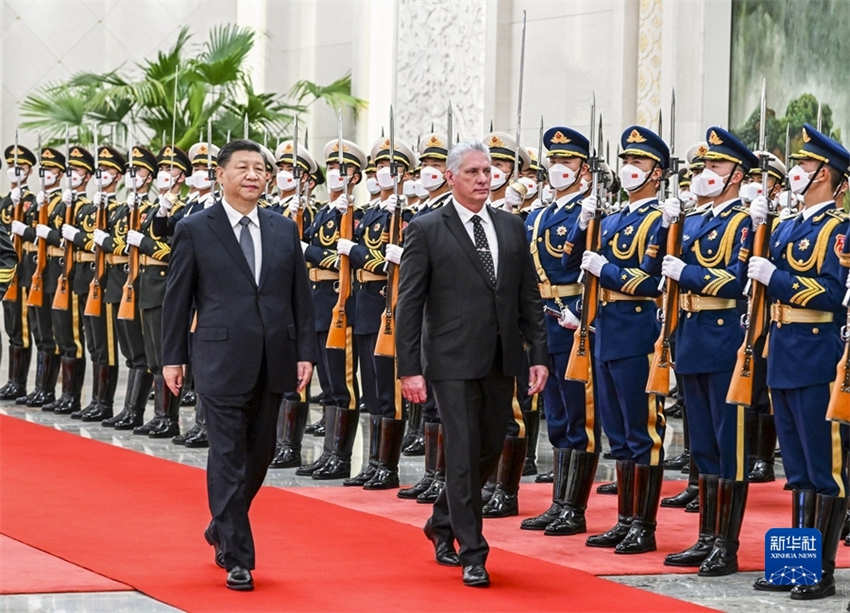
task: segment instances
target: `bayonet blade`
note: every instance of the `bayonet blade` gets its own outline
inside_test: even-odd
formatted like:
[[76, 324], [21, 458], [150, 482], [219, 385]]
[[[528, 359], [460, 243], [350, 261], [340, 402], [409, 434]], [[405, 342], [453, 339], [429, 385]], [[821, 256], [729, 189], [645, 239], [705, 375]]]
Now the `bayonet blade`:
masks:
[[671, 94], [670, 126], [670, 150], [671, 158], [675, 156], [676, 146], [676, 97], [675, 88], [673, 88]]
[[526, 38], [526, 25], [527, 19], [525, 10], [523, 10], [522, 15], [521, 46], [519, 76], [517, 99], [516, 136], [516, 149], [514, 157], [513, 174], [513, 178], [516, 179], [519, 173], [519, 167], [521, 140], [521, 124], [522, 112], [523, 90]]
[[759, 139], [758, 144], [759, 151], [766, 151], [766, 78], [763, 77], [762, 82], [760, 105]]
[[249, 130], [250, 128], [248, 115], [247, 111], [244, 115], [243, 120], [243, 138], [245, 139], [249, 139]]
[[822, 103], [819, 101], [818, 103], [816, 121], [816, 128], [820, 133], [822, 130]]

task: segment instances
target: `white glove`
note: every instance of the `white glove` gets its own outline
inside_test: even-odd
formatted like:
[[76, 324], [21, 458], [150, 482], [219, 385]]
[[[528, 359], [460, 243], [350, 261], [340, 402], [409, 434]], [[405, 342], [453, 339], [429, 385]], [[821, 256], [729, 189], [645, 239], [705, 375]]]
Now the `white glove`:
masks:
[[[137, 203], [135, 202], [134, 201], [134, 195], [132, 191], [131, 191], [127, 193], [126, 199], [126, 203], [128, 207], [132, 207]], [[136, 198], [138, 199], [138, 194], [136, 194]]]
[[51, 229], [50, 227], [44, 224], [38, 224], [36, 227], [36, 234], [38, 238], [46, 239]]
[[664, 202], [662, 208], [662, 227], [667, 228], [676, 220], [681, 216], [681, 203], [678, 198], [671, 197]]
[[11, 230], [14, 235], [22, 236], [26, 229], [27, 225], [20, 221], [14, 220], [11, 223]]
[[682, 204], [683, 208], [687, 209], [691, 209], [695, 206], [697, 201], [697, 197], [694, 193], [689, 190], [679, 191], [679, 199]]
[[386, 248], [385, 255], [386, 260], [394, 264], [399, 265], [404, 249], [404, 248], [398, 245], [392, 244], [387, 244]]
[[76, 236], [80, 232], [77, 228], [71, 225], [67, 224], [63, 224], [62, 229], [62, 235], [64, 239], [68, 241], [73, 242]]
[[518, 183], [513, 183], [506, 189], [505, 196], [505, 201], [509, 208], [518, 208], [521, 206], [524, 199], [524, 193], [520, 193], [520, 189], [525, 187]]
[[290, 203], [287, 208], [289, 214], [294, 216], [295, 215], [296, 215], [300, 208], [297, 200], [293, 199]]
[[21, 197], [21, 187], [14, 187], [10, 192], [10, 197], [12, 201], [15, 205], [19, 204]]
[[302, 241], [300, 241], [300, 244], [302, 249], [302, 253], [306, 252], [306, 250], [309, 246], [309, 243]]
[[672, 279], [675, 281], [679, 281], [683, 270], [686, 264], [679, 258], [671, 255], [665, 255], [665, 256], [662, 262], [662, 267], [661, 271], [662, 275]]
[[62, 202], [66, 205], [71, 205], [73, 201], [73, 192], [69, 189], [63, 189], [62, 194]]
[[398, 200], [395, 194], [391, 194], [388, 198], [380, 203], [381, 208], [386, 211], [393, 213], [398, 205]]
[[36, 201], [38, 208], [42, 207], [46, 201], [46, 197], [45, 192], [40, 190], [36, 195]]
[[558, 324], [562, 327], [568, 329], [574, 330], [579, 327], [580, 321], [568, 308], [564, 308], [561, 313], [561, 316], [558, 320]]
[[170, 211], [172, 206], [172, 202], [164, 196], [160, 196], [158, 203], [159, 207], [157, 214], [158, 217], [166, 217]]
[[127, 243], [132, 246], [139, 247], [145, 235], [143, 233], [133, 230], [129, 230], [127, 233]]
[[348, 256], [351, 250], [356, 243], [348, 239], [340, 238], [337, 242], [337, 252], [341, 255]]
[[578, 220], [579, 227], [583, 230], [587, 228], [589, 221], [595, 216], [597, 205], [597, 199], [595, 195], [590, 195], [583, 200], [581, 204], [581, 209]]
[[850, 275], [848, 275], [847, 278], [845, 285], [849, 290], [850, 288]]
[[342, 213], [345, 213], [348, 207], [348, 199], [345, 194], [341, 194], [332, 204], [333, 208], [337, 210]]
[[600, 277], [603, 266], [608, 262], [607, 258], [598, 253], [591, 251], [585, 251], [582, 258], [581, 268], [594, 276]]
[[96, 191], [92, 200], [93, 204], [97, 207], [98, 206], [100, 206], [103, 196], [102, 192], [98, 191]]
[[103, 242], [110, 236], [109, 233], [99, 229], [95, 229], [93, 235], [93, 239], [95, 243], [99, 246], [103, 247]]
[[768, 214], [768, 201], [766, 197], [761, 195], [754, 198], [750, 204], [750, 216], [754, 226], [760, 225], [766, 222]]
[[752, 256], [749, 261], [748, 268], [748, 277], [759, 282], [765, 286], [769, 285], [772, 276], [777, 267], [774, 264], [765, 258], [757, 256]]

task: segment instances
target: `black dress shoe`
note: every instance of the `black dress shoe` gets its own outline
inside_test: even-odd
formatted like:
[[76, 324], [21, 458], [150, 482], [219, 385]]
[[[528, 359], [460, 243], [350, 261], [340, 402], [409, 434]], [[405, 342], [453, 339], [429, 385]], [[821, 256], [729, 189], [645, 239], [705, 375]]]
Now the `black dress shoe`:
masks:
[[789, 592], [794, 588], [793, 584], [774, 584], [768, 581], [763, 577], [759, 577], [753, 584], [754, 589], [758, 591], [783, 592]]
[[192, 435], [186, 437], [184, 443], [186, 448], [205, 448], [209, 447], [207, 433], [205, 428], [200, 428], [197, 432]]
[[539, 473], [535, 478], [535, 483], [554, 483], [554, 472], [552, 471], [543, 473]]
[[253, 590], [254, 586], [252, 576], [250, 570], [237, 566], [228, 570], [226, 581], [226, 586], [230, 589], [240, 591], [248, 591]]
[[612, 495], [617, 495], [617, 482], [610, 482], [599, 485], [596, 490], [597, 494]]
[[699, 513], [699, 499], [695, 497], [695, 499], [688, 503], [685, 507], [685, 512], [690, 513]]
[[463, 566], [463, 581], [464, 585], [475, 587], [488, 587], [490, 584], [490, 580], [488, 572], [483, 564], [475, 564], [471, 565]]
[[424, 528], [424, 532], [427, 538], [432, 541], [435, 551], [435, 559], [438, 564], [446, 566], [461, 566], [458, 555], [454, 548], [453, 539], [447, 539], [439, 537], [431, 531], [431, 523], [429, 518]]

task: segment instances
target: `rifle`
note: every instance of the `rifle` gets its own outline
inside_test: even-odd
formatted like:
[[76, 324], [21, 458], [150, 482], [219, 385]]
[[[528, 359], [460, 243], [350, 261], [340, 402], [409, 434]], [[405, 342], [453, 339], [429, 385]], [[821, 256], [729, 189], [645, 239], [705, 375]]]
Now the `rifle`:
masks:
[[[836, 367], [836, 377], [831, 390], [830, 398], [825, 419], [850, 425], [850, 308], [848, 308], [845, 325], [841, 329], [841, 336], [844, 343], [844, 352]], [[850, 303], [850, 290], [847, 291], [843, 303], [846, 309]]]
[[[395, 357], [395, 329], [394, 312], [397, 300], [399, 281], [397, 271], [399, 265], [386, 261], [387, 280], [385, 295], [385, 309], [382, 315], [374, 352], [375, 356]], [[397, 204], [390, 218], [389, 244], [399, 245], [401, 243], [402, 209], [398, 196], [398, 168], [395, 158], [393, 109], [390, 105], [390, 170], [393, 181], [393, 189]]]
[[[747, 406], [752, 406], [754, 362], [756, 344], [767, 330], [767, 300], [766, 287], [757, 281], [751, 280], [748, 284], [748, 297], [747, 312], [741, 318], [741, 324], [745, 331], [745, 338], [737, 352], [736, 362], [726, 399], [728, 403]], [[766, 82], [763, 78], [761, 101], [761, 111], [759, 141], [759, 148], [762, 152], [759, 159], [762, 176], [762, 193], [766, 198], [768, 194], [767, 181], [768, 183], [769, 157], [765, 150], [766, 110]], [[767, 257], [772, 223], [770, 216], [755, 229], [751, 256]]]
[[296, 113], [294, 120], [293, 155], [293, 177], [295, 181], [295, 197], [298, 208], [295, 219], [299, 238], [303, 237], [304, 212], [301, 203], [301, 170], [298, 163], [298, 117]]
[[[671, 349], [673, 335], [678, 326], [680, 305], [680, 287], [678, 282], [671, 278], [663, 278], [662, 283], [665, 287], [662, 303], [662, 309], [659, 313], [662, 325], [654, 347], [654, 353], [645, 392], [665, 396], [670, 392], [670, 373], [673, 365]], [[679, 161], [675, 154], [675, 90], [673, 90], [671, 100], [670, 129], [670, 168], [665, 192], [669, 191], [672, 182], [672, 196], [678, 199], [679, 191], [678, 175]], [[666, 252], [678, 258], [682, 256], [682, 247], [685, 212], [681, 210], [679, 216], [670, 224], [667, 237]]]
[[[590, 377], [590, 328], [598, 309], [599, 279], [593, 275], [583, 274], [582, 279], [581, 313], [579, 326], [575, 329], [572, 347], [564, 378], [587, 383]], [[594, 132], [596, 117], [596, 104], [594, 92], [591, 110], [590, 138], [591, 152], [589, 162], [592, 178], [592, 194], [598, 195], [602, 167], [599, 152], [602, 131], [601, 116], [597, 136]], [[599, 199], [594, 216], [589, 222], [586, 231], [586, 250], [598, 251], [601, 244], [601, 235], [602, 203]], [[599, 138], [599, 147], [595, 140]]]
[[[123, 288], [117, 315], [118, 319], [131, 321], [135, 319], [136, 307], [136, 299], [135, 284], [139, 274], [139, 252], [138, 247], [128, 244], [128, 262], [127, 277]], [[136, 168], [133, 162], [133, 151], [135, 144], [131, 138], [129, 153], [129, 174], [131, 178], [131, 194], [128, 202], [129, 214], [128, 226], [130, 230], [139, 231], [141, 226], [136, 180]]]
[[[348, 256], [339, 254], [339, 289], [337, 302], [333, 309], [331, 323], [328, 333], [326, 344], [326, 348], [333, 349], [345, 349], [347, 338], [347, 324], [346, 304], [352, 290], [350, 261]], [[344, 163], [342, 132], [342, 111], [339, 109], [337, 118], [338, 128], [338, 162], [341, 176], [343, 180], [343, 194], [348, 198], [348, 183], [347, 170]], [[353, 202], [349, 199], [347, 208], [340, 221], [339, 237], [350, 240], [353, 236], [354, 221]]]
[[[62, 260], [62, 271], [58, 279], [57, 286], [52, 305], [52, 309], [56, 310], [67, 311], [69, 307], [70, 297], [70, 281], [73, 265], [73, 242], [64, 240], [64, 254]], [[65, 134], [65, 149], [66, 167], [65, 171], [66, 185], [67, 189], [71, 190], [71, 170], [70, 163], [69, 130], [66, 125]], [[64, 218], [64, 224], [72, 225], [74, 221], [74, 204], [72, 195], [72, 202], [65, 205]]]
[[[105, 273], [106, 259], [104, 249], [95, 243], [94, 248], [95, 257], [94, 268], [94, 275], [90, 283], [88, 296], [85, 307], [84, 314], [88, 316], [100, 317], [102, 313], [103, 299], [103, 291], [101, 280]], [[95, 225], [96, 229], [106, 230], [108, 222], [107, 217], [107, 208], [102, 194], [101, 179], [101, 170], [99, 166], [99, 151], [97, 125], [94, 130], [95, 166], [96, 196], [98, 201]]]
[[[43, 278], [47, 263], [47, 241], [43, 238], [36, 237], [37, 249], [37, 256], [36, 267], [32, 275], [30, 291], [27, 300], [28, 306], [39, 307], [43, 307], [44, 297], [44, 291]], [[40, 182], [40, 192], [45, 200], [38, 209], [38, 223], [46, 226], [48, 222], [49, 206], [45, 192], [44, 172], [43, 161], [41, 157], [42, 149], [41, 137], [39, 134], [38, 139], [39, 167], [38, 171]]]
[[[4, 301], [14, 302], [18, 300], [19, 294], [19, 266], [16, 266], [11, 280], [3, 297]], [[18, 146], [19, 140], [18, 131], [16, 128], [13, 156], [13, 166], [15, 170], [15, 175], [17, 179], [16, 187], [20, 188], [20, 171], [18, 165]], [[23, 248], [22, 237], [16, 234], [12, 238], [14, 248], [18, 262], [22, 260]], [[13, 210], [13, 221], [23, 221], [23, 190], [21, 189], [21, 197]]]

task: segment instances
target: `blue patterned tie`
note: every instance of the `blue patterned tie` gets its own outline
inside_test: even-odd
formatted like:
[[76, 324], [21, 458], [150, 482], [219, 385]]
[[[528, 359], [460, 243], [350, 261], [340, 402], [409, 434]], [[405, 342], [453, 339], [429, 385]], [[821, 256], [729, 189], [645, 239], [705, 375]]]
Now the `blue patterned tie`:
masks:
[[249, 228], [251, 221], [247, 216], [243, 216], [239, 222], [241, 226], [240, 237], [239, 241], [240, 247], [251, 271], [252, 278], [256, 278], [254, 244]]

